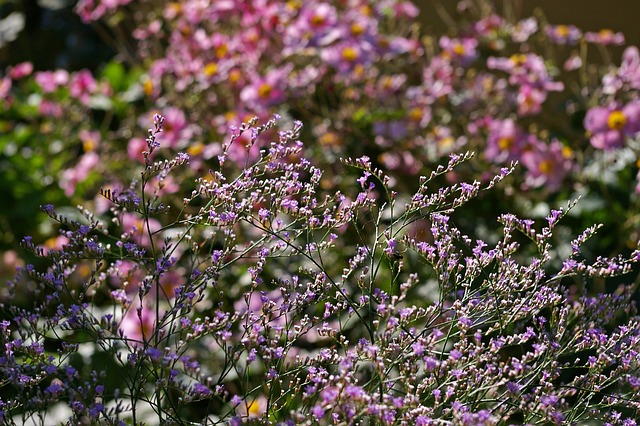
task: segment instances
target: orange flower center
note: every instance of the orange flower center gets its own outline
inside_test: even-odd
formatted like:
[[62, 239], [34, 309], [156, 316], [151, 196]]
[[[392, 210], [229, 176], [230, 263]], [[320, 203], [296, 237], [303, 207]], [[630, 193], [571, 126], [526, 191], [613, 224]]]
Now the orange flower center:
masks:
[[325, 22], [325, 18], [322, 16], [317, 15], [313, 15], [310, 20], [311, 25], [317, 27], [322, 26]]
[[544, 160], [542, 161], [541, 161], [538, 167], [539, 171], [545, 175], [549, 175], [553, 172], [554, 168], [554, 165], [552, 161], [548, 160]]
[[569, 28], [565, 25], [559, 25], [555, 28], [555, 32], [557, 36], [562, 37], [567, 37], [569, 34]]
[[508, 150], [513, 146], [515, 141], [514, 138], [508, 137], [510, 138], [500, 138], [498, 141], [498, 147], [502, 150]]
[[265, 98], [269, 96], [270, 95], [272, 91], [272, 87], [267, 83], [262, 83], [258, 89], [258, 94], [261, 98]]

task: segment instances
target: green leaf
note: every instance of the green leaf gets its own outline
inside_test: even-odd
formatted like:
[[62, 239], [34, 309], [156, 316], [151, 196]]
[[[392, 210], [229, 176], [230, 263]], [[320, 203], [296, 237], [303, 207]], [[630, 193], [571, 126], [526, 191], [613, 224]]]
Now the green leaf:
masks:
[[110, 62], [104, 69], [102, 73], [102, 77], [106, 79], [114, 90], [115, 91], [120, 91], [125, 89], [126, 83], [126, 71], [124, 67], [121, 63], [115, 62]]

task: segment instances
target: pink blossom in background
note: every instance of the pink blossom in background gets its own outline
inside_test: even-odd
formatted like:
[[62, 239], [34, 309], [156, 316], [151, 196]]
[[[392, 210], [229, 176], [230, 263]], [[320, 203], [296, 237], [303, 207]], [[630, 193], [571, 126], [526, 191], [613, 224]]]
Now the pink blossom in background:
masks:
[[517, 23], [512, 29], [511, 34], [512, 40], [518, 43], [524, 43], [529, 39], [531, 35], [535, 34], [538, 30], [538, 24], [536, 18], [531, 17], [522, 20]]
[[453, 39], [443, 35], [439, 40], [439, 44], [443, 51], [443, 55], [454, 62], [463, 65], [467, 65], [475, 59], [476, 59], [478, 55], [477, 49], [478, 41], [472, 38]]
[[60, 69], [53, 71], [41, 71], [35, 73], [35, 79], [38, 84], [41, 88], [44, 93], [50, 93], [55, 91], [58, 87], [66, 85], [69, 81], [69, 73], [65, 70]]
[[373, 61], [373, 53], [371, 45], [360, 43], [351, 39], [334, 44], [322, 49], [320, 56], [322, 60], [334, 68], [340, 73], [348, 73], [352, 71], [359, 65], [364, 65]]
[[108, 12], [115, 12], [118, 7], [126, 5], [132, 2], [132, 0], [79, 0], [75, 7], [75, 10], [81, 18], [84, 23], [89, 23], [93, 21], [96, 21], [104, 16]]
[[640, 54], [637, 46], [629, 46], [623, 51], [622, 62], [618, 70], [618, 75], [623, 82], [628, 83], [631, 88], [636, 89], [640, 89]]
[[492, 14], [474, 23], [473, 27], [476, 35], [483, 37], [490, 38], [494, 38], [499, 30], [505, 26], [505, 20], [500, 16], [496, 14]]
[[282, 67], [270, 70], [266, 75], [251, 77], [248, 85], [244, 87], [240, 93], [240, 100], [244, 103], [245, 107], [254, 108], [258, 111], [263, 111], [284, 101], [287, 89], [286, 84], [287, 78], [292, 69], [292, 65], [286, 65]]
[[57, 118], [62, 117], [63, 113], [63, 107], [59, 103], [55, 102], [45, 99], [44, 99], [39, 103], [38, 108], [39, 114], [45, 117], [52, 117]]
[[156, 317], [156, 313], [155, 308], [148, 298], [143, 299], [142, 306], [139, 297], [135, 296], [131, 298], [131, 303], [122, 318], [119, 327], [127, 341], [128, 345], [139, 346], [143, 341], [151, 339], [155, 331]]
[[8, 77], [3, 77], [0, 81], [0, 99], [4, 100], [5, 99], [7, 98], [12, 87], [12, 80]]
[[[182, 110], [175, 107], [165, 107], [160, 112], [164, 118], [163, 131], [157, 135], [157, 140], [160, 144], [160, 148], [167, 148], [172, 150], [183, 149], [193, 139], [195, 135], [199, 134], [199, 130], [197, 126], [188, 122], [186, 114]], [[153, 111], [140, 120], [140, 127], [145, 128], [152, 128], [153, 115], [158, 111]], [[136, 151], [142, 144], [137, 140], [134, 142], [130, 142], [128, 149], [128, 153], [130, 157], [139, 158]], [[144, 150], [149, 150], [145, 142]]]
[[563, 66], [564, 71], [572, 71], [580, 68], [583, 64], [582, 59], [579, 54], [575, 53], [568, 57]]
[[632, 89], [640, 89], [640, 54], [638, 48], [635, 46], [629, 46], [624, 50], [620, 67], [604, 75], [602, 79], [603, 93], [610, 95], [616, 94], [619, 91], [626, 85]]
[[91, 151], [84, 154], [74, 168], [64, 170], [60, 182], [60, 186], [64, 191], [65, 195], [69, 197], [73, 195], [77, 184], [85, 180], [91, 172], [100, 162], [100, 158], [96, 152]]
[[154, 234], [161, 229], [161, 225], [158, 220], [151, 218], [148, 219], [148, 228], [147, 224], [139, 214], [130, 212], [122, 214], [121, 224], [124, 231], [132, 236], [131, 241], [145, 248], [150, 246], [149, 230], [153, 234]]
[[545, 27], [545, 32], [547, 36], [551, 39], [551, 41], [557, 44], [566, 44], [573, 45], [577, 44], [582, 36], [582, 32], [576, 27], [572, 25], [550, 25]]
[[69, 237], [62, 235], [58, 235], [58, 236], [47, 239], [44, 243], [42, 247], [46, 253], [50, 253], [52, 251], [58, 251], [63, 249], [63, 246], [69, 243]]
[[[128, 143], [127, 148], [127, 153], [129, 159], [138, 161], [139, 163], [144, 164], [145, 160], [144, 161], [143, 151], [148, 151], [149, 149], [146, 141], [142, 138], [131, 138]], [[150, 155], [154, 156], [155, 152]]]
[[548, 144], [537, 139], [529, 144], [529, 148], [521, 154], [521, 161], [527, 170], [525, 177], [525, 186], [534, 188], [543, 187], [550, 191], [555, 191], [559, 189], [564, 179], [573, 168], [572, 151], [557, 140], [553, 140]]
[[77, 99], [81, 102], [86, 105], [89, 103], [90, 95], [96, 92], [98, 86], [96, 81], [89, 70], [84, 69], [72, 74], [70, 82], [70, 92], [71, 96]]
[[547, 97], [546, 92], [531, 85], [526, 84], [519, 87], [516, 101], [519, 115], [524, 116], [536, 114], [541, 111], [543, 102], [545, 101]]
[[585, 32], [584, 38], [587, 42], [604, 45], [623, 45], [625, 42], [625, 38], [623, 33], [619, 32], [615, 32], [609, 29], [603, 29], [597, 32]]
[[631, 137], [640, 131], [640, 100], [635, 100], [623, 106], [616, 104], [612, 104], [608, 106], [597, 106], [588, 110], [584, 120], [584, 125], [590, 137], [590, 141], [591, 145], [598, 149], [609, 150], [623, 147], [627, 137]]
[[9, 68], [8, 73], [11, 78], [17, 80], [25, 77], [30, 75], [33, 71], [33, 64], [30, 62], [23, 62], [13, 66]]
[[407, 19], [405, 18], [414, 19], [419, 15], [419, 10], [417, 6], [413, 2], [409, 1], [403, 1], [394, 4], [393, 8], [396, 18]]
[[434, 100], [447, 95], [453, 92], [453, 79], [454, 69], [449, 60], [442, 56], [436, 56], [431, 61], [428, 67], [423, 70], [423, 84], [429, 96]]
[[323, 2], [319, 2], [310, 7], [303, 7], [294, 22], [286, 28], [284, 36], [285, 45], [291, 48], [299, 48], [300, 45], [314, 47], [327, 43], [327, 40], [323, 40], [330, 30], [334, 27], [337, 22], [337, 12], [334, 6]]
[[518, 160], [521, 156], [527, 144], [527, 134], [517, 126], [513, 119], [506, 119], [504, 120], [493, 120], [489, 125], [489, 132], [487, 140], [487, 146], [484, 154], [486, 159], [491, 162], [502, 164], [514, 160]]
[[83, 147], [83, 151], [86, 152], [95, 151], [99, 145], [101, 140], [101, 136], [99, 131], [90, 131], [85, 129], [81, 129], [78, 135], [82, 143]]

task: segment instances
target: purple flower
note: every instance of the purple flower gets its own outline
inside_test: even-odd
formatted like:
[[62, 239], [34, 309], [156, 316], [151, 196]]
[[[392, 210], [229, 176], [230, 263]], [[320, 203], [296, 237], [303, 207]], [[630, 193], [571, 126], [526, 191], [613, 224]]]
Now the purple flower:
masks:
[[626, 138], [634, 136], [640, 129], [640, 100], [630, 102], [621, 108], [618, 104], [611, 104], [605, 107], [599, 106], [591, 108], [587, 113], [584, 120], [584, 126], [590, 136], [590, 141], [591, 145], [598, 149], [609, 150], [623, 147], [625, 143]]
[[557, 44], [566, 44], [575, 45], [579, 40], [583, 33], [576, 27], [572, 25], [550, 25], [545, 28], [545, 32], [547, 36], [551, 39], [551, 41]]
[[489, 128], [489, 134], [487, 140], [487, 146], [485, 152], [485, 156], [487, 160], [496, 163], [502, 163], [514, 160], [519, 159], [526, 146], [526, 133], [521, 130], [512, 119], [507, 119], [503, 120], [495, 120], [490, 123]]
[[525, 185], [529, 187], [544, 187], [550, 191], [555, 191], [559, 189], [564, 179], [573, 167], [572, 156], [572, 151], [557, 140], [553, 140], [551, 143], [547, 144], [539, 140], [535, 140], [530, 149], [524, 152], [521, 157], [522, 164], [527, 168]]
[[606, 45], [621, 45], [625, 43], [625, 38], [622, 32], [618, 32], [616, 33], [609, 29], [603, 29], [597, 32], [589, 32], [585, 33], [584, 39], [588, 42], [597, 44]]
[[463, 65], [467, 65], [475, 59], [478, 55], [476, 48], [477, 48], [478, 42], [475, 38], [471, 38], [453, 39], [446, 36], [442, 36], [439, 41], [439, 45], [443, 50], [443, 54], [445, 57], [453, 62]]

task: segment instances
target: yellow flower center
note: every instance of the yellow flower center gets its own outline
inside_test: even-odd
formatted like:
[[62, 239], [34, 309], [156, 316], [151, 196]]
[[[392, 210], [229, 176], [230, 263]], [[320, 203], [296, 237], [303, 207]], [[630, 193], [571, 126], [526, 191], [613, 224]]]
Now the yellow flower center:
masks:
[[231, 84], [234, 85], [240, 80], [241, 74], [240, 70], [236, 69], [234, 69], [229, 72], [229, 74], [228, 79]]
[[322, 26], [325, 22], [326, 21], [324, 17], [319, 15], [313, 15], [310, 20], [311, 25], [315, 27], [317, 27]]
[[153, 84], [150, 79], [145, 79], [143, 83], [143, 90], [146, 95], [149, 96], [153, 93]]
[[456, 55], [461, 56], [465, 53], [465, 50], [462, 44], [460, 43], [455, 43], [455, 44], [452, 50]]
[[446, 136], [438, 141], [439, 146], [444, 149], [449, 149], [454, 146], [455, 142], [454, 138], [450, 136]]
[[417, 122], [422, 120], [423, 115], [423, 111], [422, 108], [416, 107], [415, 107], [410, 110], [408, 115], [409, 115], [410, 120]]
[[365, 29], [364, 26], [358, 23], [353, 23], [351, 26], [350, 30], [352, 35], [355, 36], [357, 36], [363, 33]]
[[546, 175], [550, 175], [553, 171], [554, 169], [554, 165], [552, 161], [548, 160], [545, 160], [541, 161], [538, 167], [539, 171], [544, 174]]
[[613, 31], [610, 29], [601, 29], [598, 33], [599, 36], [603, 38], [608, 38], [614, 35]]
[[609, 128], [613, 130], [620, 130], [626, 125], [627, 119], [623, 112], [618, 110], [610, 112], [607, 122]]
[[498, 141], [498, 147], [502, 150], [508, 150], [513, 146], [515, 141], [514, 138], [508, 137], [510, 138], [500, 138]]
[[351, 47], [347, 47], [342, 50], [342, 58], [348, 62], [352, 62], [356, 60], [358, 56], [358, 55], [357, 51], [353, 48]]
[[272, 91], [272, 87], [267, 83], [263, 83], [259, 86], [258, 90], [258, 94], [261, 98], [265, 98], [269, 96], [270, 95]]
[[319, 140], [320, 144], [324, 146], [336, 146], [340, 145], [341, 142], [339, 137], [336, 133], [332, 132], [327, 132], [322, 135]]
[[218, 67], [216, 63], [215, 62], [211, 62], [204, 66], [204, 74], [208, 77], [210, 77], [216, 74], [218, 69]]
[[247, 414], [251, 417], [257, 417], [261, 415], [263, 410], [261, 406], [261, 405], [257, 399], [254, 400], [248, 404], [247, 410]]
[[203, 143], [198, 141], [187, 148], [187, 153], [191, 156], [195, 157], [201, 154], [204, 150], [204, 145]]
[[567, 159], [572, 157], [573, 155], [573, 151], [570, 147], [566, 146], [563, 146], [562, 151], [562, 156]]
[[223, 43], [215, 49], [216, 55], [219, 58], [224, 58], [226, 55], [228, 51], [228, 49], [227, 45]]
[[85, 152], [89, 152], [94, 150], [96, 146], [96, 142], [92, 139], [90, 138], [83, 141], [83, 151]]
[[569, 30], [568, 26], [564, 25], [559, 25], [555, 28], [555, 32], [558, 37], [567, 37], [569, 34]]
[[525, 63], [527, 59], [526, 55], [522, 54], [515, 54], [510, 57], [510, 61], [515, 65], [513, 66], [521, 66]]

